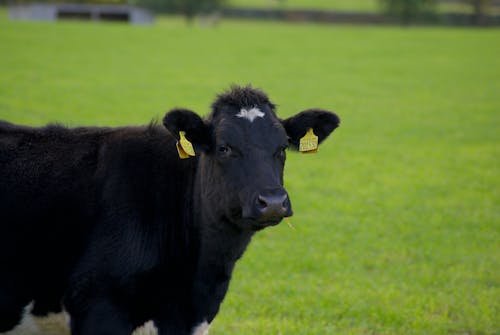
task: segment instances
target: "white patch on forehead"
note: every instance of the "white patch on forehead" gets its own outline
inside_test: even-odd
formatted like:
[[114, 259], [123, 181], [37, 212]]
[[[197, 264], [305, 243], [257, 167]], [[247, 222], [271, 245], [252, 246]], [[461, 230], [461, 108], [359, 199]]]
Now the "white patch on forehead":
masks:
[[192, 335], [208, 335], [209, 328], [210, 326], [208, 322], [206, 321], [203, 322], [193, 329]]
[[266, 114], [259, 109], [255, 107], [248, 109], [242, 108], [238, 114], [235, 115], [240, 118], [244, 118], [252, 122], [257, 118], [263, 118], [265, 115]]

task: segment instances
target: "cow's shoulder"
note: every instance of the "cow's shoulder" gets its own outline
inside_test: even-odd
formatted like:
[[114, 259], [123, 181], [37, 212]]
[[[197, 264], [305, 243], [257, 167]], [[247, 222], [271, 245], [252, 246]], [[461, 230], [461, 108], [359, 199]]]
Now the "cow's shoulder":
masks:
[[189, 192], [188, 186], [193, 179], [198, 157], [186, 160], [180, 160], [175, 145], [176, 141], [165, 128], [154, 123], [143, 127], [128, 127], [117, 129], [102, 144], [99, 156], [98, 176], [103, 186], [102, 197], [113, 202], [132, 203], [137, 206], [144, 207], [148, 204], [157, 204], [167, 208], [175, 201], [174, 197], [182, 198], [186, 192]]
[[183, 161], [179, 159], [175, 144], [176, 140], [165, 128], [154, 123], [146, 126], [117, 128], [101, 143], [100, 154], [100, 159], [107, 168], [119, 174], [123, 174], [128, 176], [139, 175], [148, 171], [151, 177], [157, 177], [164, 174], [166, 169], [174, 172], [182, 170], [186, 166], [190, 166], [197, 159]]

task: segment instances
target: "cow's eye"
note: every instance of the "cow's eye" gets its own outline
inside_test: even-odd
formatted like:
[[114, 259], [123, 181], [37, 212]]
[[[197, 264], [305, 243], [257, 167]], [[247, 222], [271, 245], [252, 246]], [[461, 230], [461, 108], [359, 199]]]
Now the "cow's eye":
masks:
[[231, 153], [231, 149], [230, 147], [225, 145], [220, 145], [217, 150], [219, 155], [224, 156], [229, 156]]

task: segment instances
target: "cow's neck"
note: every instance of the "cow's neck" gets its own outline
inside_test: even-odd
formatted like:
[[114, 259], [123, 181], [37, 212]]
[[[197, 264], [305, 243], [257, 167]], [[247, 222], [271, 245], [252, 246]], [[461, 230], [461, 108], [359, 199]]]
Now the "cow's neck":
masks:
[[222, 302], [226, 294], [235, 264], [242, 255], [250, 241], [253, 234], [252, 232], [245, 232], [236, 229], [232, 225], [225, 222], [212, 222], [204, 220], [202, 224], [200, 245], [198, 263], [195, 282], [195, 295], [194, 299], [197, 311], [197, 318], [199, 322], [206, 321], [211, 322], [217, 313]]
[[227, 222], [225, 218], [221, 218], [214, 222], [204, 220], [201, 224], [201, 235], [199, 261], [199, 266], [205, 270], [213, 269], [218, 271], [222, 270], [231, 273], [235, 263], [242, 255], [250, 241], [254, 233], [249, 231], [244, 231]]
[[203, 197], [200, 188], [203, 183], [202, 176], [197, 173], [194, 191], [194, 206], [197, 210], [195, 212], [195, 225], [199, 234], [199, 249], [195, 283], [195, 300], [201, 313], [200, 317], [206, 319], [210, 322], [217, 312], [220, 304], [225, 296], [228, 286], [236, 261], [241, 257], [255, 232], [242, 230], [232, 223], [228, 222], [226, 218], [214, 216], [210, 211], [212, 204], [209, 203], [210, 199]]
[[195, 215], [194, 219], [196, 228], [200, 235], [200, 267], [205, 266], [216, 269], [232, 267], [236, 261], [240, 258], [254, 234], [253, 230], [243, 230], [235, 224], [230, 222], [223, 214], [216, 214], [224, 211], [219, 211], [213, 210], [221, 205], [216, 200], [212, 199], [213, 192], [212, 188], [215, 187], [213, 179], [208, 175], [210, 170], [210, 163], [204, 162], [202, 156], [198, 162], [193, 189]]

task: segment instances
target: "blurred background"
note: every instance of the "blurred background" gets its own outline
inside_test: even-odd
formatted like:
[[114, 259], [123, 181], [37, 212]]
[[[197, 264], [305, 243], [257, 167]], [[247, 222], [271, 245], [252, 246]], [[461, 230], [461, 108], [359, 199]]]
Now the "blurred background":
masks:
[[146, 8], [156, 13], [179, 14], [185, 15], [188, 20], [197, 15], [205, 15], [209, 14], [236, 17], [277, 19], [278, 18], [296, 21], [315, 21], [368, 23], [379, 22], [399, 22], [404, 24], [415, 23], [440, 23], [470, 25], [500, 24], [500, 0], [350, 0], [255, 0], [0, 0], [0, 4], [20, 5], [25, 4], [63, 4], [126, 5]]
[[70, 126], [90, 125], [109, 126], [144, 124], [160, 119], [172, 107], [187, 107], [205, 116], [215, 95], [234, 83], [262, 88], [278, 106], [278, 114], [284, 118], [312, 106], [336, 111], [343, 122], [314, 156], [289, 153], [284, 179], [294, 206], [293, 230], [286, 223], [259, 233], [238, 265], [224, 304], [210, 331], [212, 335], [234, 334], [500, 334], [500, 57], [499, 1], [423, 0], [171, 0], [38, 2], [2, 0], [0, 8], [0, 119], [37, 127], [54, 121]]

